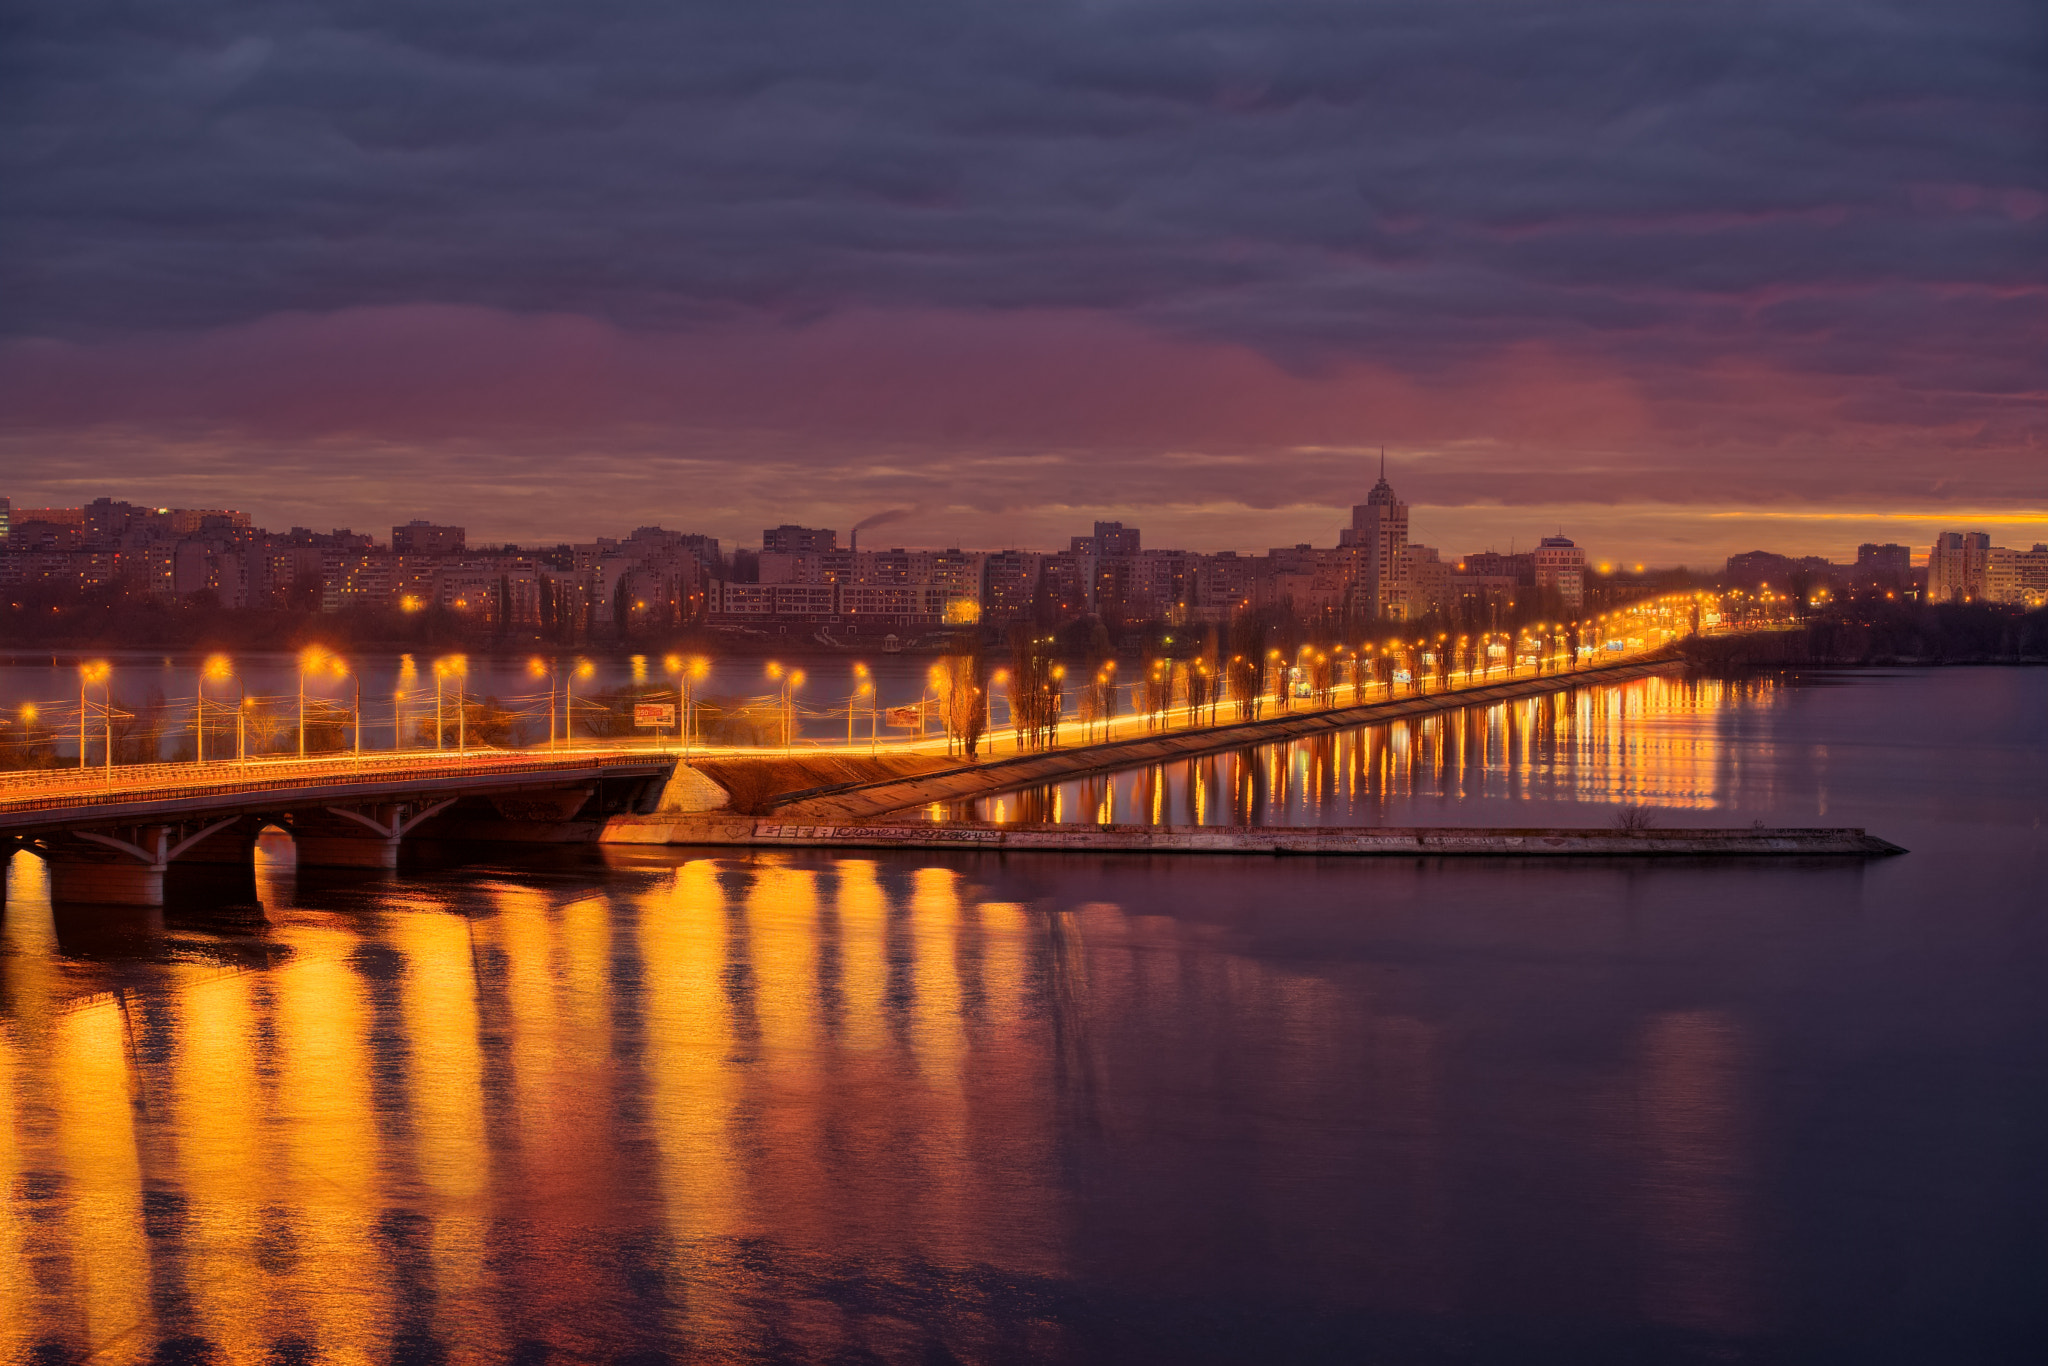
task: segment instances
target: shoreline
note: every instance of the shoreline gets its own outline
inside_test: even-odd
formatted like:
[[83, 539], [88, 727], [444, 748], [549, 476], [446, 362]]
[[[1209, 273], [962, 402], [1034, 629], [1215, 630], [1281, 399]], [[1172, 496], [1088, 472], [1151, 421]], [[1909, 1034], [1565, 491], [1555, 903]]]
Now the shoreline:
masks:
[[999, 824], [986, 822], [906, 823], [809, 823], [780, 819], [642, 818], [613, 818], [600, 836], [600, 844], [613, 847], [678, 847], [971, 850], [999, 852], [1504, 857], [1782, 857], [1786, 856], [1891, 857], [1908, 851], [1861, 828], [1752, 827], [1624, 831], [1608, 828], [1193, 826]]

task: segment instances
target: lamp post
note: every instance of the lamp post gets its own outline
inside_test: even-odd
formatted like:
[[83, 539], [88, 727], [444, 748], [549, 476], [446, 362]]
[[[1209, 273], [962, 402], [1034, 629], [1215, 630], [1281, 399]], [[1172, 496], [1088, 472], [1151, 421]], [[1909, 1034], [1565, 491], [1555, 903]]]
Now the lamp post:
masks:
[[[1007, 669], [997, 669], [990, 677], [990, 686], [995, 689], [1002, 689], [1005, 702], [1006, 716], [1005, 727], [1013, 731], [1013, 746], [1021, 751], [1021, 740], [1016, 734], [1015, 705], [1008, 692], [1009, 673]], [[995, 742], [991, 740], [991, 754], [994, 750]]]
[[354, 689], [352, 717], [353, 723], [353, 751], [358, 760], [361, 754], [361, 679], [339, 656], [330, 656], [327, 662], [333, 675], [337, 677], [347, 677], [352, 681]]
[[765, 667], [768, 679], [781, 683], [783, 716], [782, 723], [784, 747], [786, 753], [793, 747], [794, 724], [792, 695], [795, 687], [800, 686], [804, 679], [803, 670], [785, 670], [779, 662], [772, 661]]
[[[689, 725], [689, 683], [692, 678], [700, 679], [708, 675], [709, 661], [702, 656], [692, 656], [687, 659], [670, 654], [665, 661], [665, 670], [677, 678], [678, 698], [677, 733], [680, 746], [687, 754], [690, 742]], [[857, 664], [856, 669], [864, 669]]]
[[[205, 702], [203, 690], [207, 679], [221, 680], [234, 676], [231, 660], [224, 654], [214, 654], [206, 660], [196, 681], [195, 732], [195, 764], [204, 765]], [[241, 715], [238, 703], [237, 759], [241, 759]]]
[[529, 660], [528, 671], [530, 676], [538, 678], [545, 677], [548, 682], [548, 714], [549, 726], [548, 745], [551, 750], [555, 747], [556, 719], [555, 667], [553, 661], [543, 661], [538, 655]]
[[803, 670], [792, 670], [784, 677], [784, 708], [785, 754], [793, 750], [795, 723], [793, 703], [793, 692], [804, 683], [805, 675]]
[[854, 746], [854, 715], [857, 702], [861, 697], [873, 692], [870, 671], [864, 663], [856, 662], [853, 667], [856, 684], [854, 692], [849, 698], [847, 710], [848, 720], [847, 742], [849, 750]]
[[305, 685], [308, 674], [318, 670], [326, 660], [326, 652], [317, 646], [309, 646], [301, 652], [299, 659], [298, 718], [298, 757], [303, 760], [306, 756], [306, 700]]
[[1057, 742], [1057, 728], [1063, 703], [1063, 689], [1062, 685], [1066, 672], [1065, 665], [1055, 665], [1050, 672], [1048, 704], [1046, 708], [1050, 739], [1055, 747]]
[[87, 685], [96, 683], [101, 684], [107, 688], [107, 709], [108, 767], [111, 768], [111, 698], [109, 681], [112, 666], [105, 660], [86, 662], [79, 666], [80, 683], [79, 704], [79, 766], [82, 772], [87, 765], [87, 720], [88, 712]]
[[460, 654], [449, 657], [448, 673], [457, 680], [458, 754], [466, 752], [466, 688], [467, 660], [465, 655]]
[[595, 675], [595, 666], [590, 660], [579, 658], [564, 683], [564, 700], [563, 737], [565, 744], [572, 738], [573, 724], [573, 684], [576, 678], [589, 678]]
[[664, 672], [676, 678], [676, 732], [675, 736], [677, 748], [681, 749], [684, 706], [682, 675], [683, 671], [683, 661], [678, 655], [670, 654], [664, 658]]
[[441, 658], [433, 661], [433, 672], [435, 677], [436, 709], [435, 750], [440, 751], [444, 746], [445, 723], [443, 713], [443, 680], [447, 673], [447, 662]]

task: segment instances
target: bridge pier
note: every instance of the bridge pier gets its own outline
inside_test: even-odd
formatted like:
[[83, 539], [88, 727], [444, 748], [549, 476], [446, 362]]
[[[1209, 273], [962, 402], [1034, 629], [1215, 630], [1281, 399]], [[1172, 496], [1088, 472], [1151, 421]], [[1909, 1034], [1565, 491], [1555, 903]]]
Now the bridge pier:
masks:
[[276, 824], [292, 836], [299, 866], [386, 870], [397, 866], [404, 841], [420, 838], [454, 842], [478, 839], [517, 843], [595, 841], [606, 816], [641, 806], [667, 779], [676, 762], [672, 755], [536, 752], [530, 755], [418, 755], [372, 767], [340, 760], [250, 774], [240, 790], [217, 772], [114, 771], [88, 785], [53, 775], [47, 785], [0, 793], [0, 861], [21, 848], [38, 854], [55, 904], [160, 907], [168, 894], [197, 908], [248, 905], [256, 900], [254, 844], [265, 825]]
[[290, 827], [299, 867], [396, 869], [403, 837], [420, 823], [453, 804], [454, 798], [431, 802], [393, 802], [360, 807], [330, 806], [291, 812]]
[[242, 823], [240, 817], [227, 817], [205, 822], [144, 824], [99, 830], [67, 830], [34, 842], [35, 849], [44, 857], [49, 873], [52, 902], [161, 907], [164, 902], [164, 880], [171, 863]]

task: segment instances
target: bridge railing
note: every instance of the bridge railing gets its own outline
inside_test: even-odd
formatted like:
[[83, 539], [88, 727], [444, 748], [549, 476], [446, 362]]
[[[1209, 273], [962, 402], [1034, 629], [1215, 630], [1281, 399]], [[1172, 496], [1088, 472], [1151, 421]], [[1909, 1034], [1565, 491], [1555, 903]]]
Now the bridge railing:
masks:
[[291, 772], [279, 772], [276, 766], [266, 765], [262, 776], [252, 775], [236, 764], [237, 778], [211, 782], [193, 781], [195, 765], [138, 765], [133, 768], [175, 770], [175, 780], [99, 786], [68, 783], [67, 790], [22, 796], [0, 795], [0, 816], [17, 813], [102, 806], [117, 802], [225, 797], [314, 786], [384, 786], [397, 777], [421, 779], [528, 773], [559, 773], [566, 769], [643, 766], [651, 756], [644, 752], [576, 751], [545, 759], [521, 753], [466, 754], [458, 760], [422, 763], [391, 762], [350, 765], [288, 761]]

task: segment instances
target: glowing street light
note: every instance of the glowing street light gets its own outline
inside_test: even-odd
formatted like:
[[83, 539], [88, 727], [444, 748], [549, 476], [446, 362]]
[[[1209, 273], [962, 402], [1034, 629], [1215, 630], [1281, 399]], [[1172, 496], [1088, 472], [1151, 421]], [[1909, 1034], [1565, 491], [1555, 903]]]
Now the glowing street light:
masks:
[[666, 657], [664, 663], [665, 671], [678, 679], [678, 704], [677, 727], [678, 740], [686, 753], [689, 745], [689, 680], [708, 677], [709, 660], [702, 656], [692, 656], [686, 659], [672, 653]]
[[528, 668], [529, 675], [536, 678], [546, 678], [548, 682], [548, 712], [549, 726], [548, 745], [551, 749], [555, 747], [556, 725], [555, 667], [553, 660], [544, 660], [537, 655], [529, 659]]
[[298, 757], [302, 759], [306, 756], [306, 697], [305, 686], [307, 675], [320, 671], [326, 660], [328, 652], [315, 644], [302, 650], [299, 657], [298, 720]]
[[353, 749], [356, 757], [361, 758], [361, 679], [340, 656], [329, 656], [327, 662], [330, 672], [336, 677], [348, 677], [354, 685], [354, 692], [352, 716], [353, 724]]
[[802, 670], [784, 670], [780, 663], [772, 661], [767, 665], [767, 676], [772, 680], [780, 680], [782, 687], [782, 699], [784, 742], [785, 753], [793, 747], [794, 728], [793, 691], [804, 683], [805, 675]]
[[111, 664], [104, 660], [85, 662], [79, 666], [80, 684], [79, 723], [79, 766], [82, 771], [86, 766], [87, 737], [86, 728], [88, 705], [86, 691], [88, 684], [101, 684], [106, 690], [107, 764], [111, 769], [112, 756], [111, 737], [111, 703], [110, 684]]
[[433, 666], [436, 682], [436, 750], [444, 748], [445, 723], [443, 698], [444, 680], [451, 678], [456, 679], [458, 726], [458, 754], [466, 748], [466, 718], [464, 714], [464, 695], [463, 686], [467, 673], [467, 660], [465, 655], [455, 654], [435, 660]]
[[204, 685], [207, 680], [220, 681], [234, 677], [240, 689], [236, 711], [237, 719], [236, 760], [245, 759], [246, 688], [235, 672], [230, 657], [216, 652], [205, 660], [196, 685], [197, 702], [195, 710], [195, 763], [204, 763]]
[[871, 752], [873, 748], [873, 728], [872, 721], [874, 708], [872, 699], [874, 691], [870, 670], [864, 663], [857, 662], [852, 666], [856, 683], [854, 692], [849, 698], [847, 709], [848, 728], [847, 735], [848, 749], [852, 749], [854, 742], [854, 717], [858, 700], [864, 696], [870, 698], [869, 708], [871, 719]]
[[563, 736], [565, 743], [572, 739], [573, 721], [573, 684], [576, 679], [588, 679], [594, 676], [596, 670], [593, 662], [585, 658], [579, 658], [574, 665], [569, 678], [564, 681], [565, 707], [563, 730]]

